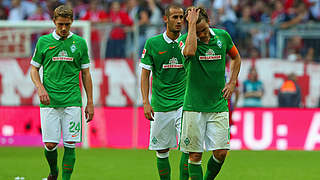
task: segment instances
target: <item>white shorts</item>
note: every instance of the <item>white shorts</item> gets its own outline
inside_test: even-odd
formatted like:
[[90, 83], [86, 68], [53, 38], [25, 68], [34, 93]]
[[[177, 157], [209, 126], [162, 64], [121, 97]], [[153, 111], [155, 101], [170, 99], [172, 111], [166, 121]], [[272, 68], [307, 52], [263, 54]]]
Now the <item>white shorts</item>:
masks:
[[63, 142], [81, 142], [82, 136], [82, 120], [81, 107], [67, 107], [63, 108], [40, 108], [42, 137], [43, 142], [48, 142], [59, 143], [61, 138], [61, 131], [63, 138]]
[[161, 150], [169, 148], [173, 148], [177, 147], [177, 139], [179, 139], [181, 124], [182, 111], [182, 107], [177, 110], [166, 112], [155, 112], [154, 115], [154, 121], [151, 121], [150, 137], [149, 144], [149, 149], [152, 150]]
[[180, 144], [180, 150], [184, 152], [202, 152], [205, 150], [209, 151], [213, 150], [222, 149], [230, 149], [230, 138], [229, 117], [229, 113], [227, 112], [213, 113], [184, 111], [183, 113], [182, 128]]

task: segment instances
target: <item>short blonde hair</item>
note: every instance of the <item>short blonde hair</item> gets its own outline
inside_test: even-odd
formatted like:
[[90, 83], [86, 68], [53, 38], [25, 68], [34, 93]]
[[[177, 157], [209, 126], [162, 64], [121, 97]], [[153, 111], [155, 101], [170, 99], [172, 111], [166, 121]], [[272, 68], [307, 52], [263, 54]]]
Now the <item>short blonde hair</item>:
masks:
[[56, 9], [55, 7], [53, 19], [57, 19], [59, 17], [69, 18], [73, 20], [73, 12], [72, 8], [69, 7], [64, 5], [62, 5], [58, 6]]

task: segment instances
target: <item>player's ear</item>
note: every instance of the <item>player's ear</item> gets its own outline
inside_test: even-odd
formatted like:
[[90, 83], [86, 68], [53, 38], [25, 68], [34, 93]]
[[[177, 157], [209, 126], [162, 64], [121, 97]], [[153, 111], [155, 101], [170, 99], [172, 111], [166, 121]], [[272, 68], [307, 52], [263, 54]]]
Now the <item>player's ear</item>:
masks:
[[168, 23], [168, 17], [164, 15], [163, 17], [163, 21], [166, 23]]
[[53, 22], [56, 26], [56, 20], [57, 19], [53, 18]]

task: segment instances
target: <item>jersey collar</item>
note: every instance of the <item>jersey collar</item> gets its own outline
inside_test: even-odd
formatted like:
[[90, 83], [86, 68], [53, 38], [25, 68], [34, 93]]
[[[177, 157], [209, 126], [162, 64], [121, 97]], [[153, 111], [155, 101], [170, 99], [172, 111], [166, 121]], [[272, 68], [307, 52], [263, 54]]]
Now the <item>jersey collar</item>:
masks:
[[[52, 32], [53, 37], [57, 40], [60, 40], [61, 37], [56, 33], [56, 30], [54, 30], [53, 34]], [[67, 39], [71, 37], [73, 34], [70, 30], [68, 37], [67, 35]]]
[[210, 33], [212, 36], [216, 36], [215, 35], [214, 31], [210, 28], [209, 29]]
[[167, 32], [166, 30], [163, 34], [163, 37], [165, 41], [169, 44], [173, 42], [174, 42], [178, 43], [178, 39], [181, 35], [181, 33], [180, 33], [178, 38], [175, 40], [174, 41], [169, 38], [166, 33]]

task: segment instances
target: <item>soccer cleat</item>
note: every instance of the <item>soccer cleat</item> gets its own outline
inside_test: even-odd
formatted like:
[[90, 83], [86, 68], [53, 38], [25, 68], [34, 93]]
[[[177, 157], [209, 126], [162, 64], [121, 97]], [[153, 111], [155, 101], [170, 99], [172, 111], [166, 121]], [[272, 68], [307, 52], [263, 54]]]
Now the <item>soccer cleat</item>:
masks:
[[59, 175], [53, 175], [49, 174], [49, 177], [48, 175], [47, 180], [57, 180], [58, 176]]

